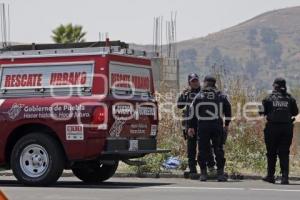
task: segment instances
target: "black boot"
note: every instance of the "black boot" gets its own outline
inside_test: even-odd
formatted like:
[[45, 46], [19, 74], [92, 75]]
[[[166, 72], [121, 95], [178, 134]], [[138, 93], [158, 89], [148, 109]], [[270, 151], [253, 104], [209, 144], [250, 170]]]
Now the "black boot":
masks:
[[227, 182], [227, 178], [224, 173], [224, 169], [218, 169], [217, 173], [218, 175], [217, 179], [219, 183], [220, 182]]
[[184, 172], [184, 178], [191, 178], [197, 175], [197, 169], [195, 165], [190, 165], [188, 170]]
[[284, 185], [288, 185], [289, 183], [289, 154], [286, 154], [286, 152], [281, 152], [280, 154], [279, 152], [280, 162], [280, 166], [282, 175], [281, 180], [281, 184]]
[[194, 169], [190, 171], [189, 178], [192, 180], [198, 180], [199, 178], [199, 176], [197, 172], [196, 165]]
[[185, 171], [184, 172], [184, 178], [187, 179], [190, 177], [190, 172], [191, 171], [187, 170]]
[[269, 183], [275, 184], [276, 180], [275, 179], [275, 175], [274, 177], [275, 171], [276, 161], [276, 157], [272, 156], [269, 156], [267, 157], [268, 161], [267, 176], [265, 176], [262, 180]]
[[200, 181], [203, 182], [207, 181], [207, 169], [205, 168], [206, 169], [201, 169]]
[[273, 175], [268, 175], [266, 176], [262, 179], [262, 180], [269, 183], [275, 184], [275, 179], [274, 175], [272, 176]]
[[190, 167], [190, 171], [189, 176], [190, 179], [195, 180], [199, 179], [199, 174], [198, 176], [196, 165], [194, 165]]
[[196, 165], [193, 165], [189, 167], [190, 171], [190, 174], [197, 174], [197, 170]]
[[289, 173], [284, 171], [282, 173], [281, 184], [284, 185], [288, 185], [289, 183]]

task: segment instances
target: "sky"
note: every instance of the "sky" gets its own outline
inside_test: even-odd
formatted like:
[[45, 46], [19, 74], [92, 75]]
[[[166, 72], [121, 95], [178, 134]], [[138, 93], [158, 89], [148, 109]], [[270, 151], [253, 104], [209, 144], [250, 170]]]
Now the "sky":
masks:
[[108, 33], [111, 40], [122, 40], [130, 43], [147, 44], [152, 44], [153, 38], [153, 19], [157, 16], [163, 16], [165, 20], [170, 19], [171, 11], [177, 11], [177, 40], [180, 41], [205, 36], [210, 33], [216, 32], [234, 25], [256, 16], [264, 12], [287, 7], [300, 6], [300, 0], [83, 0], [0, 0], [3, 3], [9, 4], [10, 8], [11, 32], [11, 41], [24, 43], [39, 42], [52, 42], [51, 35], [54, 28], [61, 24], [71, 23], [82, 25], [87, 33], [86, 38], [89, 41], [95, 41], [99, 40], [99, 32]]

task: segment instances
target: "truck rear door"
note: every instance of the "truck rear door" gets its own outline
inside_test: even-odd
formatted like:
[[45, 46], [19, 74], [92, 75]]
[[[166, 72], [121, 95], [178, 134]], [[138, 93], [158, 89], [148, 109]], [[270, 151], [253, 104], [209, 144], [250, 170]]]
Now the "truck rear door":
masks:
[[110, 62], [109, 67], [109, 81], [110, 93], [113, 99], [110, 109], [111, 109], [111, 115], [110, 119], [112, 119], [109, 131], [109, 137], [114, 138], [134, 139], [141, 138], [154, 138], [157, 133], [157, 125], [158, 121], [157, 106], [153, 96], [153, 91], [152, 72], [150, 66], [134, 65], [114, 62]]

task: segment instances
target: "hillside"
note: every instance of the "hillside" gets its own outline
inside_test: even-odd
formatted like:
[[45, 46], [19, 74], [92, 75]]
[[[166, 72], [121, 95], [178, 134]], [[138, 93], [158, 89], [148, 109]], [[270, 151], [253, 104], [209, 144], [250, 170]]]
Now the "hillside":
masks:
[[288, 8], [265, 13], [238, 25], [216, 33], [211, 34], [205, 37], [179, 42], [177, 47], [181, 65], [181, 78], [182, 82], [186, 80], [186, 74], [192, 71], [200, 71], [201, 75], [209, 72], [212, 65], [220, 66], [230, 75], [239, 75], [253, 83], [258, 88], [265, 88], [270, 87], [270, 82], [276, 76], [283, 76], [288, 79], [293, 86], [300, 86], [300, 6], [298, 7]]

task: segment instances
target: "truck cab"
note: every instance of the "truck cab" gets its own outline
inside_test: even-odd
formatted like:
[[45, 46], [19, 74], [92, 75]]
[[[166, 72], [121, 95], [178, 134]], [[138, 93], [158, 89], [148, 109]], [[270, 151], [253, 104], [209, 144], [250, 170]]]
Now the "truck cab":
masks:
[[56, 182], [61, 175], [64, 169], [72, 169], [75, 176], [87, 183], [94, 183], [104, 181], [110, 178], [117, 169], [119, 161], [130, 163], [130, 159], [142, 157], [150, 153], [163, 153], [168, 151], [157, 149], [158, 113], [157, 103], [154, 97], [154, 88], [151, 61], [151, 57], [145, 52], [130, 50], [127, 44], [119, 41], [112, 42], [92, 42], [72, 44], [36, 44], [11, 46], [1, 50], [0, 58], [0, 165], [8, 169], [12, 169], [15, 176], [20, 182], [30, 185], [47, 185]]

